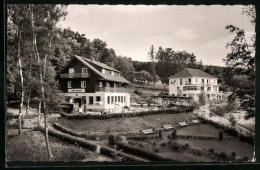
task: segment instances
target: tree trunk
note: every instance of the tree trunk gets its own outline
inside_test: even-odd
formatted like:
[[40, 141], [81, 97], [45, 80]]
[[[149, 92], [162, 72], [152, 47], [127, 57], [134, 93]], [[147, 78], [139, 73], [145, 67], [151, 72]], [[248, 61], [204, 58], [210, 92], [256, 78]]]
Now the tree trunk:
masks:
[[53, 157], [49, 142], [48, 133], [48, 127], [47, 118], [47, 114], [44, 114], [45, 129], [45, 139], [48, 155], [49, 159], [52, 159]]
[[[45, 136], [46, 144], [48, 155], [49, 158], [51, 159], [53, 157], [50, 146], [49, 147], [48, 130], [47, 118], [46, 107], [45, 96], [44, 83], [43, 74], [45, 74], [45, 70], [44, 71], [40, 65], [40, 76], [41, 92], [41, 100], [43, 105], [43, 109], [45, 125]], [[37, 47], [37, 41], [36, 36], [34, 30], [34, 19], [33, 4], [31, 4], [30, 7], [31, 12], [31, 16], [32, 34], [33, 40], [32, 46], [33, 44], [33, 49], [35, 57], [39, 63], [40, 64], [40, 58], [39, 53]], [[45, 64], [46, 62], [45, 60], [44, 63], [44, 69], [47, 69], [46, 68]], [[44, 58], [47, 60], [47, 57]]]
[[38, 114], [37, 128], [38, 127], [40, 127], [40, 123], [41, 109], [41, 100], [39, 103]]
[[31, 58], [32, 58], [30, 54], [30, 58], [29, 71], [29, 80], [28, 84], [29, 82], [28, 87], [29, 89], [27, 101], [26, 104], [27, 102], [26, 111], [26, 116], [28, 114], [28, 110], [30, 105], [29, 103], [30, 103], [31, 87], [31, 82], [30, 84], [31, 80]]
[[22, 112], [24, 97], [23, 79], [23, 75], [22, 64], [20, 53], [21, 55], [20, 42], [21, 37], [20, 33], [21, 35], [21, 31], [18, 27], [17, 36], [18, 34], [17, 49], [17, 54], [19, 69], [21, 88], [21, 96], [19, 110], [19, 127], [18, 132], [19, 136], [21, 134], [22, 124]]

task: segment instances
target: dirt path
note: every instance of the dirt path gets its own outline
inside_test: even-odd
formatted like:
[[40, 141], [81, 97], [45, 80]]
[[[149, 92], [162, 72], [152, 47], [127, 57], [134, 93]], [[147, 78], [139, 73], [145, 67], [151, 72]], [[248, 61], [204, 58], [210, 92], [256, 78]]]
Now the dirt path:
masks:
[[[199, 110], [193, 111], [195, 112], [199, 115], [209, 120], [222, 124], [226, 126], [231, 126], [231, 125], [230, 121], [226, 118], [216, 115], [210, 116], [210, 112], [209, 110], [200, 108]], [[255, 135], [255, 132], [250, 129], [247, 128], [241, 125], [236, 123], [234, 126], [235, 129], [241, 133], [247, 135], [247, 134], [251, 134]]]

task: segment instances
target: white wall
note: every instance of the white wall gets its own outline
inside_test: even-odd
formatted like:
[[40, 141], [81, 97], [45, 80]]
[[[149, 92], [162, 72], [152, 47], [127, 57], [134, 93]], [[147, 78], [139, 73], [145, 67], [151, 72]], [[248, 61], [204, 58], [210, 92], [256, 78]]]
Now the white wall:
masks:
[[[169, 95], [173, 95], [173, 93], [176, 97], [178, 93], [177, 88], [178, 86], [181, 91], [182, 91], [182, 94], [186, 95], [195, 96], [196, 93], [197, 95], [201, 93], [201, 90], [185, 90], [184, 92], [183, 88], [184, 86], [188, 86], [190, 85], [185, 83], [189, 83], [188, 80], [190, 78], [172, 78], [170, 79], [169, 80]], [[217, 86], [217, 78], [210, 78], [194, 77], [190, 77], [191, 79], [191, 85], [196, 85], [200, 86], [203, 85], [202, 80], [203, 79], [204, 79], [204, 83], [205, 87], [204, 86], [204, 91], [209, 94], [215, 94], [219, 93], [219, 87], [215, 87]], [[211, 88], [209, 92], [207, 89], [209, 89], [206, 87], [210, 87]], [[182, 86], [180, 83], [180, 79], [182, 79]], [[173, 84], [171, 83], [175, 81], [175, 83]], [[207, 85], [207, 81], [208, 79], [208, 83]]]

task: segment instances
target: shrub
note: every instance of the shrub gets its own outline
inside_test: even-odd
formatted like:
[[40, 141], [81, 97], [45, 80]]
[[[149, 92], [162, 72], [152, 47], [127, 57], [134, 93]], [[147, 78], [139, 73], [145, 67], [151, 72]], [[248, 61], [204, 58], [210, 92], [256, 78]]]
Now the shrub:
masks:
[[159, 134], [158, 132], [159, 137], [158, 135], [159, 139], [162, 139], [162, 131], [163, 130], [159, 129]]
[[203, 155], [204, 151], [200, 149], [195, 149], [194, 151], [193, 149], [193, 154], [198, 155]]
[[199, 103], [193, 100], [191, 102], [191, 107], [193, 107], [193, 109], [198, 109], [199, 107]]
[[218, 154], [221, 158], [228, 159], [228, 156], [226, 152], [221, 152]]
[[174, 142], [171, 143], [172, 150], [176, 151], [180, 151], [184, 148], [183, 147], [181, 144]]
[[115, 139], [116, 139], [115, 135], [111, 135], [113, 134], [109, 135], [109, 139], [108, 137], [109, 143], [110, 145], [114, 145], [115, 143]]
[[137, 142], [131, 140], [127, 142], [131, 145], [135, 145], [136, 143]]
[[237, 122], [234, 116], [232, 115], [229, 119], [230, 122], [233, 127], [236, 123]]
[[189, 143], [185, 143], [184, 147], [185, 146], [187, 148], [189, 148]]
[[142, 95], [142, 92], [138, 91], [139, 90], [134, 90], [134, 93], [138, 95]]
[[159, 152], [159, 148], [155, 148], [154, 151], [154, 152], [158, 153]]
[[141, 148], [144, 148], [144, 146], [141, 142], [138, 146]]
[[165, 147], [166, 146], [166, 142], [162, 142], [161, 145], [161, 146]]
[[246, 156], [245, 155], [242, 159], [244, 162], [249, 161], [249, 158]]
[[214, 106], [216, 107], [211, 107], [210, 111], [215, 114], [219, 116], [223, 116], [225, 112], [226, 114], [227, 110], [226, 112], [226, 106]]
[[218, 136], [219, 141], [222, 141], [223, 139], [223, 132], [224, 131], [220, 130], [219, 129]]
[[215, 153], [214, 148], [209, 148], [209, 152], [212, 153], [214, 153], [214, 151]]
[[176, 139], [177, 135], [177, 132], [175, 128], [172, 132], [172, 136], [171, 134], [172, 139]]

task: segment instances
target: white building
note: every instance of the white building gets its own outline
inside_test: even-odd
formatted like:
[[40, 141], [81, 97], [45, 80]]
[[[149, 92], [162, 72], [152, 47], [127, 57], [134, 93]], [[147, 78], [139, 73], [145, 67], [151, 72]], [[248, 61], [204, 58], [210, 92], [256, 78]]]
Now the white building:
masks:
[[194, 100], [198, 100], [198, 97], [202, 90], [204, 91], [206, 95], [209, 100], [216, 99], [222, 99], [222, 93], [219, 92], [219, 86], [217, 82], [217, 78], [201, 70], [197, 69], [196, 69], [187, 68], [182, 71], [176, 74], [169, 77], [169, 95], [173, 95], [175, 96], [182, 95], [180, 96], [192, 97]]

